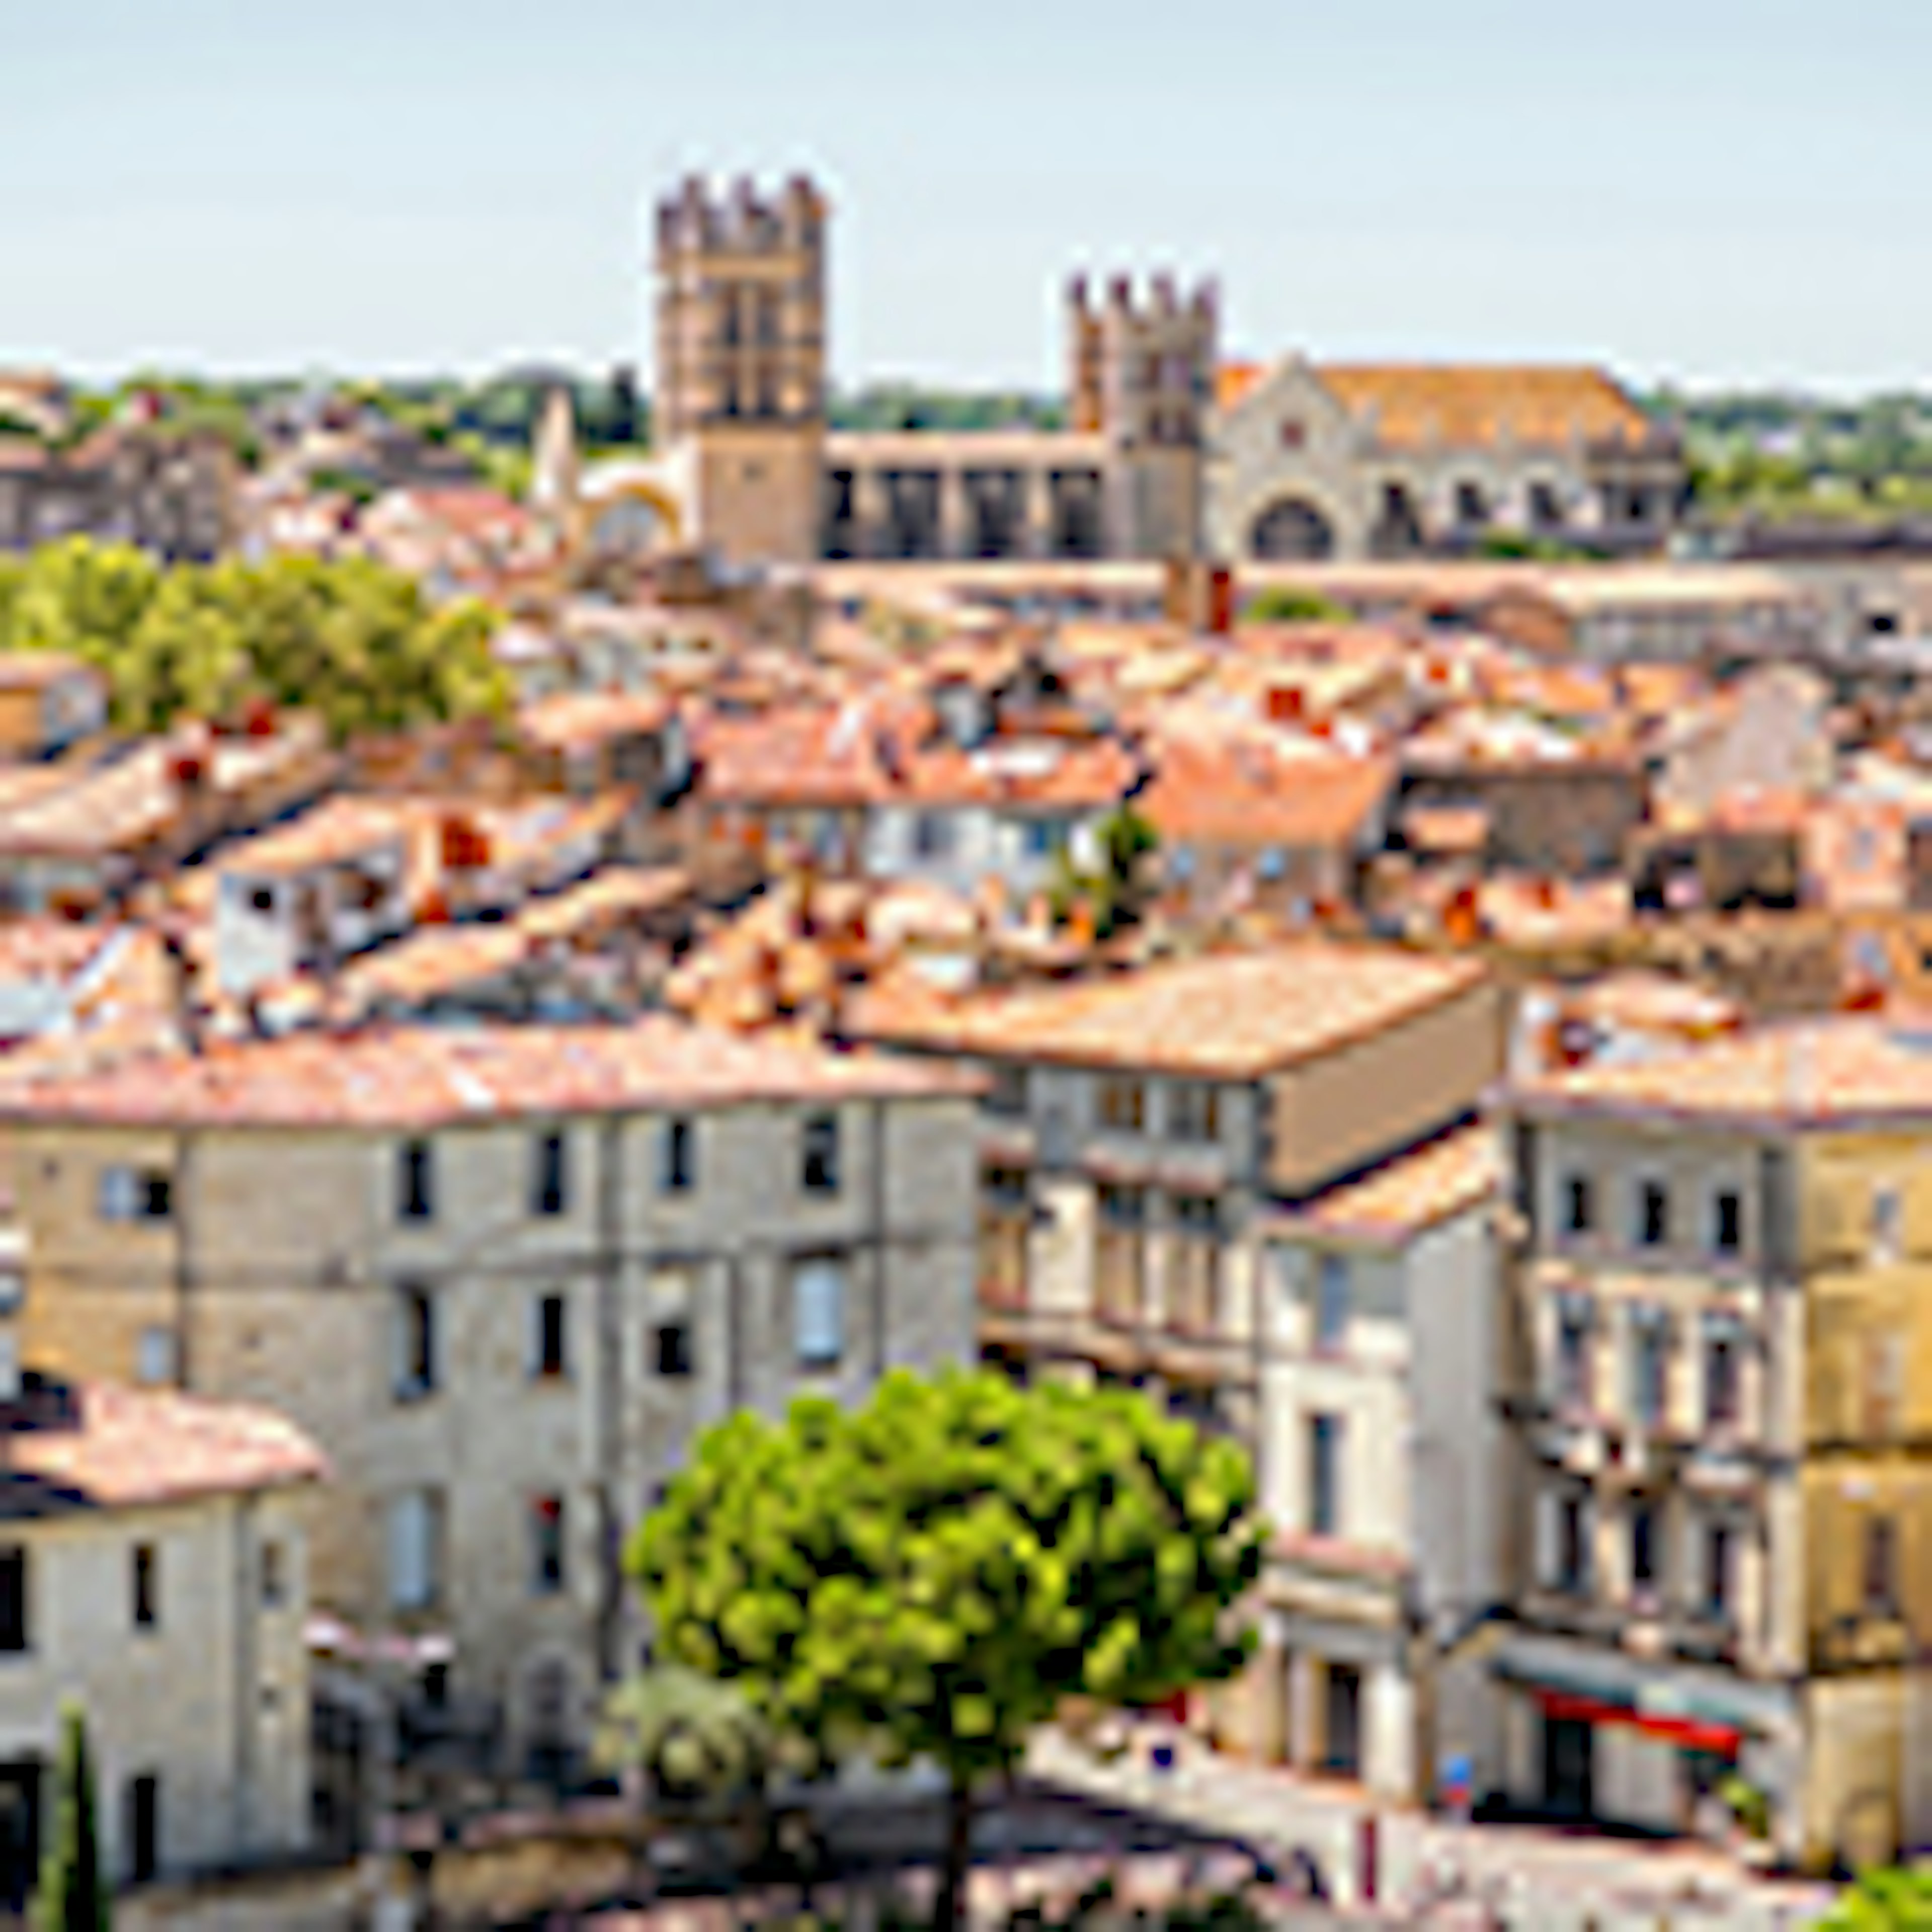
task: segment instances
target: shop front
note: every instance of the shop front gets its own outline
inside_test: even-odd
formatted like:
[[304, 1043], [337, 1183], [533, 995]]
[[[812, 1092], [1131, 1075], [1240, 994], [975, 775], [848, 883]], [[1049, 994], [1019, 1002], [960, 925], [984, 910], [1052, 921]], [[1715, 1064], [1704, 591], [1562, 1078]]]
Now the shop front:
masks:
[[1502, 1655], [1492, 1668], [1504, 1709], [1504, 1798], [1511, 1809], [1557, 1820], [1676, 1835], [1699, 1831], [1711, 1816], [1709, 1801], [1741, 1783], [1765, 1794], [1774, 1815], [1796, 1798], [1802, 1730], [1795, 1704], [1784, 1687], [1727, 1681], [1717, 1672], [1670, 1666], [1642, 1670], [1598, 1659]]

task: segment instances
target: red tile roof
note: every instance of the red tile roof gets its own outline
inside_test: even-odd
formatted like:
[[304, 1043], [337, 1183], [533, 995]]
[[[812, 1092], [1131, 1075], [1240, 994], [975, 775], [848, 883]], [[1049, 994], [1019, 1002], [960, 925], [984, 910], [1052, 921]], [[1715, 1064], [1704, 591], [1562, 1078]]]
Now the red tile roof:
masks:
[[41, 1514], [63, 1508], [117, 1508], [170, 1504], [200, 1497], [247, 1492], [321, 1480], [329, 1472], [322, 1453], [295, 1424], [266, 1408], [203, 1399], [179, 1393], [90, 1383], [28, 1388], [18, 1401], [0, 1406], [0, 1516]]
[[512, 1117], [720, 1107], [752, 1102], [924, 1096], [970, 1090], [972, 1083], [946, 1070], [874, 1055], [777, 1047], [650, 1015], [628, 1024], [567, 1026], [380, 1027], [344, 1035], [312, 1033], [212, 1046], [200, 1054], [146, 1059], [100, 1072], [50, 1081], [0, 1099], [0, 1118], [18, 1121], [320, 1129], [423, 1129]]

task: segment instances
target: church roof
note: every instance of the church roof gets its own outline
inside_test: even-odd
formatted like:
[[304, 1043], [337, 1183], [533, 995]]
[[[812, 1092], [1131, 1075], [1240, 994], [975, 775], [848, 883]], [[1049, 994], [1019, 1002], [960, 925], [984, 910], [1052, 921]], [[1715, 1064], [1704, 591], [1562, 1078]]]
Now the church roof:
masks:
[[[1371, 420], [1379, 442], [1395, 447], [1481, 448], [1511, 440], [1520, 444], [1548, 446], [1576, 442], [1642, 444], [1655, 436], [1655, 424], [1608, 372], [1588, 365], [1391, 363], [1315, 364], [1311, 373], [1352, 417]], [[1216, 400], [1223, 411], [1238, 407], [1272, 373], [1268, 364], [1235, 362], [1217, 371]]]

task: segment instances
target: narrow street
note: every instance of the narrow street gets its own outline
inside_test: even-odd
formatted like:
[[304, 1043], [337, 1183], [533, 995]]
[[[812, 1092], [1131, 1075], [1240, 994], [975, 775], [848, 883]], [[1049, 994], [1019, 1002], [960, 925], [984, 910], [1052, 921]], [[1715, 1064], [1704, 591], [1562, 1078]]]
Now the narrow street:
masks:
[[[1252, 1766], [1186, 1747], [1171, 1771], [1154, 1771], [1140, 1752], [1102, 1764], [1055, 1734], [1042, 1734], [1028, 1762], [1029, 1774], [1043, 1783], [1207, 1833], [1251, 1841], [1277, 1857], [1298, 1847], [1316, 1860], [1337, 1903], [1372, 1923], [1432, 1923], [1412, 1916], [1425, 1899], [1452, 1891], [1488, 1905], [1510, 1932], [1648, 1932], [1657, 1928], [1737, 1928], [1739, 1932], [1777, 1932], [1808, 1924], [1820, 1915], [1832, 1895], [1825, 1886], [1760, 1878], [1717, 1850], [1701, 1845], [1638, 1843], [1525, 1826], [1462, 1826], [1376, 1805], [1355, 1786], [1312, 1780], [1277, 1768]], [[1376, 1816], [1375, 1910], [1361, 1894], [1364, 1820]], [[1480, 1924], [1480, 1918], [1448, 1916], [1432, 1922]]]

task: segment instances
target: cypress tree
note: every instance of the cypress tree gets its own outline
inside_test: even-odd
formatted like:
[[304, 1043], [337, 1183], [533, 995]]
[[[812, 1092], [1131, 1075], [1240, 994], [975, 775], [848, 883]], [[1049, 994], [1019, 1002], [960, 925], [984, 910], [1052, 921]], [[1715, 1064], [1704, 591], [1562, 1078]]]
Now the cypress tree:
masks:
[[76, 1704], [64, 1707], [52, 1825], [44, 1852], [32, 1919], [34, 1932], [110, 1932], [110, 1908], [101, 1873], [93, 1770], [83, 1712]]

